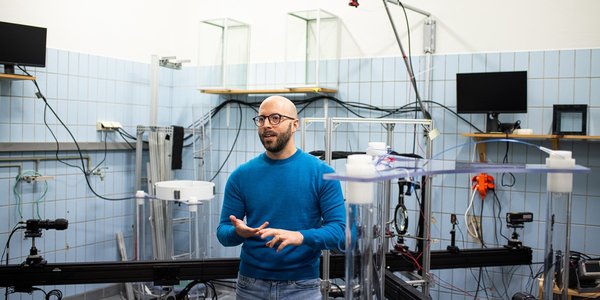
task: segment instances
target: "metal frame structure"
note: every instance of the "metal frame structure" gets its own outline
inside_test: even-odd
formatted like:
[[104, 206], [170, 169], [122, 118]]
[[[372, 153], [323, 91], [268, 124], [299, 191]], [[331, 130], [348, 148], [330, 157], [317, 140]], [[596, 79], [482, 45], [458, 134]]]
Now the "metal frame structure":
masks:
[[[142, 190], [142, 185], [143, 179], [142, 175], [143, 163], [143, 152], [144, 148], [143, 139], [144, 134], [151, 132], [163, 131], [164, 133], [173, 135], [173, 127], [143, 126], [137, 126], [136, 143], [135, 182], [135, 190], [138, 191]], [[204, 158], [204, 152], [208, 147], [202, 137], [206, 136], [210, 136], [210, 125], [207, 128], [204, 124], [210, 123], [210, 114], [208, 114], [203, 116], [201, 122], [202, 126], [198, 127], [184, 129], [184, 134], [192, 135], [193, 154], [193, 159]], [[138, 230], [138, 226], [136, 221], [134, 251], [136, 254], [136, 259], [141, 259], [145, 258], [145, 254], [143, 250], [144, 245], [140, 245], [140, 241], [142, 238], [137, 235], [145, 236], [145, 232]], [[204, 172], [194, 163], [194, 172], [195, 176], [194, 180], [204, 179], [202, 178], [197, 178]], [[154, 184], [148, 177], [148, 191], [150, 195], [154, 194], [150, 187]], [[172, 220], [167, 220], [164, 225], [168, 228], [172, 228]], [[198, 144], [198, 140], [202, 141]]]
[[[366, 124], [380, 124], [386, 127], [387, 135], [386, 141], [387, 145], [393, 145], [393, 132], [395, 125], [421, 125], [428, 131], [433, 130], [433, 121], [429, 119], [400, 119], [378, 118], [356, 118], [331, 117], [327, 118], [302, 118], [301, 127], [301, 147], [304, 148], [306, 141], [306, 130], [309, 125], [314, 122], [325, 123], [325, 162], [331, 165], [332, 157], [332, 148], [333, 132], [338, 125], [343, 123]], [[431, 178], [425, 188], [426, 198], [423, 202], [424, 214], [424, 237], [430, 236], [430, 222], [432, 213], [431, 208]], [[423, 275], [422, 281], [422, 290], [425, 295], [429, 294], [429, 280], [428, 275], [430, 268], [430, 252], [429, 247], [424, 247], [422, 258]], [[329, 267], [329, 251], [323, 251], [323, 260], [322, 281], [323, 295], [327, 295], [331, 285], [329, 281], [330, 276]], [[382, 220], [382, 229], [388, 221], [391, 197], [391, 185], [390, 181], [385, 181], [383, 189], [383, 209], [385, 217]], [[432, 155], [432, 150], [431, 143], [427, 143], [425, 158], [429, 159]], [[383, 237], [383, 251], [387, 252], [389, 248], [388, 239]], [[382, 259], [381, 265], [386, 266], [385, 252], [381, 254]], [[385, 278], [384, 268], [381, 268], [379, 278]], [[385, 294], [384, 285], [381, 285], [380, 296]]]

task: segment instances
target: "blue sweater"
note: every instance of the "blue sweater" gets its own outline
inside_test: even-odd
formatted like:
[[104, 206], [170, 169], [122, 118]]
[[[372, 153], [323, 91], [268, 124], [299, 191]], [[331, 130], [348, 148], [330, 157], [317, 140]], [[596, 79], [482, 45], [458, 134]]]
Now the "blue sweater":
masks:
[[[314, 157], [298, 149], [294, 155], [284, 160], [272, 160], [264, 153], [237, 168], [230, 176], [225, 187], [224, 200], [217, 232], [218, 241], [225, 246], [236, 246], [243, 243], [241, 253], [240, 273], [245, 276], [268, 280], [296, 280], [318, 278], [320, 253], [321, 249], [340, 249], [344, 247], [345, 215], [345, 206], [339, 181], [323, 180], [323, 174], [333, 172], [331, 167]], [[298, 246], [287, 246], [278, 254], [275, 247], [270, 249], [265, 245], [271, 237], [264, 240], [259, 237], [241, 238], [236, 232], [229, 218], [230, 214], [240, 219], [246, 218], [248, 226], [256, 228], [268, 220], [270, 228], [282, 229], [301, 232], [304, 237], [303, 245]]]

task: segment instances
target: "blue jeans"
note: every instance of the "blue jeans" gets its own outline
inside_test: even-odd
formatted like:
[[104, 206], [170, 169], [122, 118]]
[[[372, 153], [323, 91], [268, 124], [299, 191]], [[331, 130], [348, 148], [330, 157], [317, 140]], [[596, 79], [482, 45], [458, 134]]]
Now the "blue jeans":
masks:
[[236, 299], [241, 300], [255, 300], [259, 299], [278, 300], [318, 300], [322, 299], [320, 288], [320, 278], [302, 280], [276, 281], [256, 279], [238, 274], [236, 289]]

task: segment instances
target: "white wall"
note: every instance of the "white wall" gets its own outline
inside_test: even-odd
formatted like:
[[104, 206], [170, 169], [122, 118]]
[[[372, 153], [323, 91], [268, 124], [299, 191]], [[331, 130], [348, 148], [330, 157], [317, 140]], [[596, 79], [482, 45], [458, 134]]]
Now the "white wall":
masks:
[[[258, 1], [236, 0], [129, 0], [125, 1], [109, 0], [100, 1], [62, 0], [0, 0], [0, 20], [48, 27], [48, 47], [147, 62], [152, 54], [169, 55], [196, 60], [198, 51], [198, 22], [202, 20], [228, 17], [251, 25], [251, 62], [280, 61], [285, 60], [285, 25], [287, 12], [321, 8], [340, 17], [343, 23], [341, 57], [364, 57], [398, 55], [399, 51], [381, 0], [362, 0], [358, 8], [348, 7], [348, 0], [264, 0]], [[522, 1], [514, 0], [496, 1], [454, 0], [450, 1], [430, 0], [412, 1], [405, 3], [430, 12], [438, 24], [436, 53], [447, 53], [585, 48], [600, 48], [600, 19], [596, 15], [600, 8], [600, 1], [592, 0], [561, 1], [555, 0], [536, 0]], [[413, 55], [422, 52], [422, 26], [423, 16], [409, 11]], [[400, 7], [391, 4], [390, 8], [403, 39], [404, 47], [408, 48], [405, 21]]]

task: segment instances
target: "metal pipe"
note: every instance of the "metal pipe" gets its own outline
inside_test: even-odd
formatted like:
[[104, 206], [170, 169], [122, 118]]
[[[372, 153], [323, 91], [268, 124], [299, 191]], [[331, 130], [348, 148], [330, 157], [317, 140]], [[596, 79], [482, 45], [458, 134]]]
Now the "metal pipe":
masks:
[[415, 77], [414, 76], [414, 72], [403, 47], [401, 42], [393, 19], [387, 5], [387, 0], [383, 0], [384, 5], [387, 15], [392, 26], [393, 31], [398, 45], [400, 49], [407, 71], [409, 75], [412, 86], [415, 93], [416, 98], [422, 112], [423, 116], [427, 119], [431, 119], [431, 115], [424, 107], [419, 93]]
[[22, 169], [23, 169], [22, 165], [0, 165], [0, 168], [18, 168], [18, 173], [20, 174], [22, 173]]
[[0, 162], [6, 162], [29, 161], [33, 161], [37, 163], [41, 161], [55, 160], [78, 160], [82, 159], [87, 161], [87, 170], [91, 170], [92, 166], [91, 165], [91, 159], [88, 155], [85, 155], [81, 156], [72, 156], [58, 157], [58, 159], [57, 158], [56, 156], [52, 157], [42, 157], [30, 156], [14, 157], [10, 157], [6, 158], [4, 157], [0, 158]]
[[[328, 250], [323, 250], [322, 253], [323, 262], [322, 273], [322, 295], [324, 300], [328, 299], [328, 294], [331, 287], [330, 278], [330, 254]], [[332, 118], [326, 118], [325, 151], [325, 162], [329, 165], [331, 165], [332, 157], [332, 147], [333, 125]]]
[[150, 93], [151, 91], [150, 98], [150, 125], [156, 126], [157, 124], [158, 97], [159, 83], [159, 60], [158, 55], [151, 55], [150, 74]]
[[[432, 177], [428, 175], [425, 190], [425, 198], [423, 201], [424, 211], [424, 215], [425, 215], [423, 224], [424, 229], [425, 245], [424, 249], [422, 249], [423, 265], [422, 263], [423, 271], [423, 279], [425, 279], [425, 282], [422, 287], [422, 290], [425, 295], [429, 295], [429, 283], [430, 281], [429, 276], [431, 255], [430, 248], [430, 242], [431, 244], [430, 235], [431, 230], [430, 227], [430, 223], [432, 216], [431, 202], [432, 200]], [[432, 146], [431, 140], [428, 140], [426, 157], [428, 160], [431, 159], [433, 151]], [[431, 131], [433, 127], [433, 121], [428, 128], [428, 131]]]

